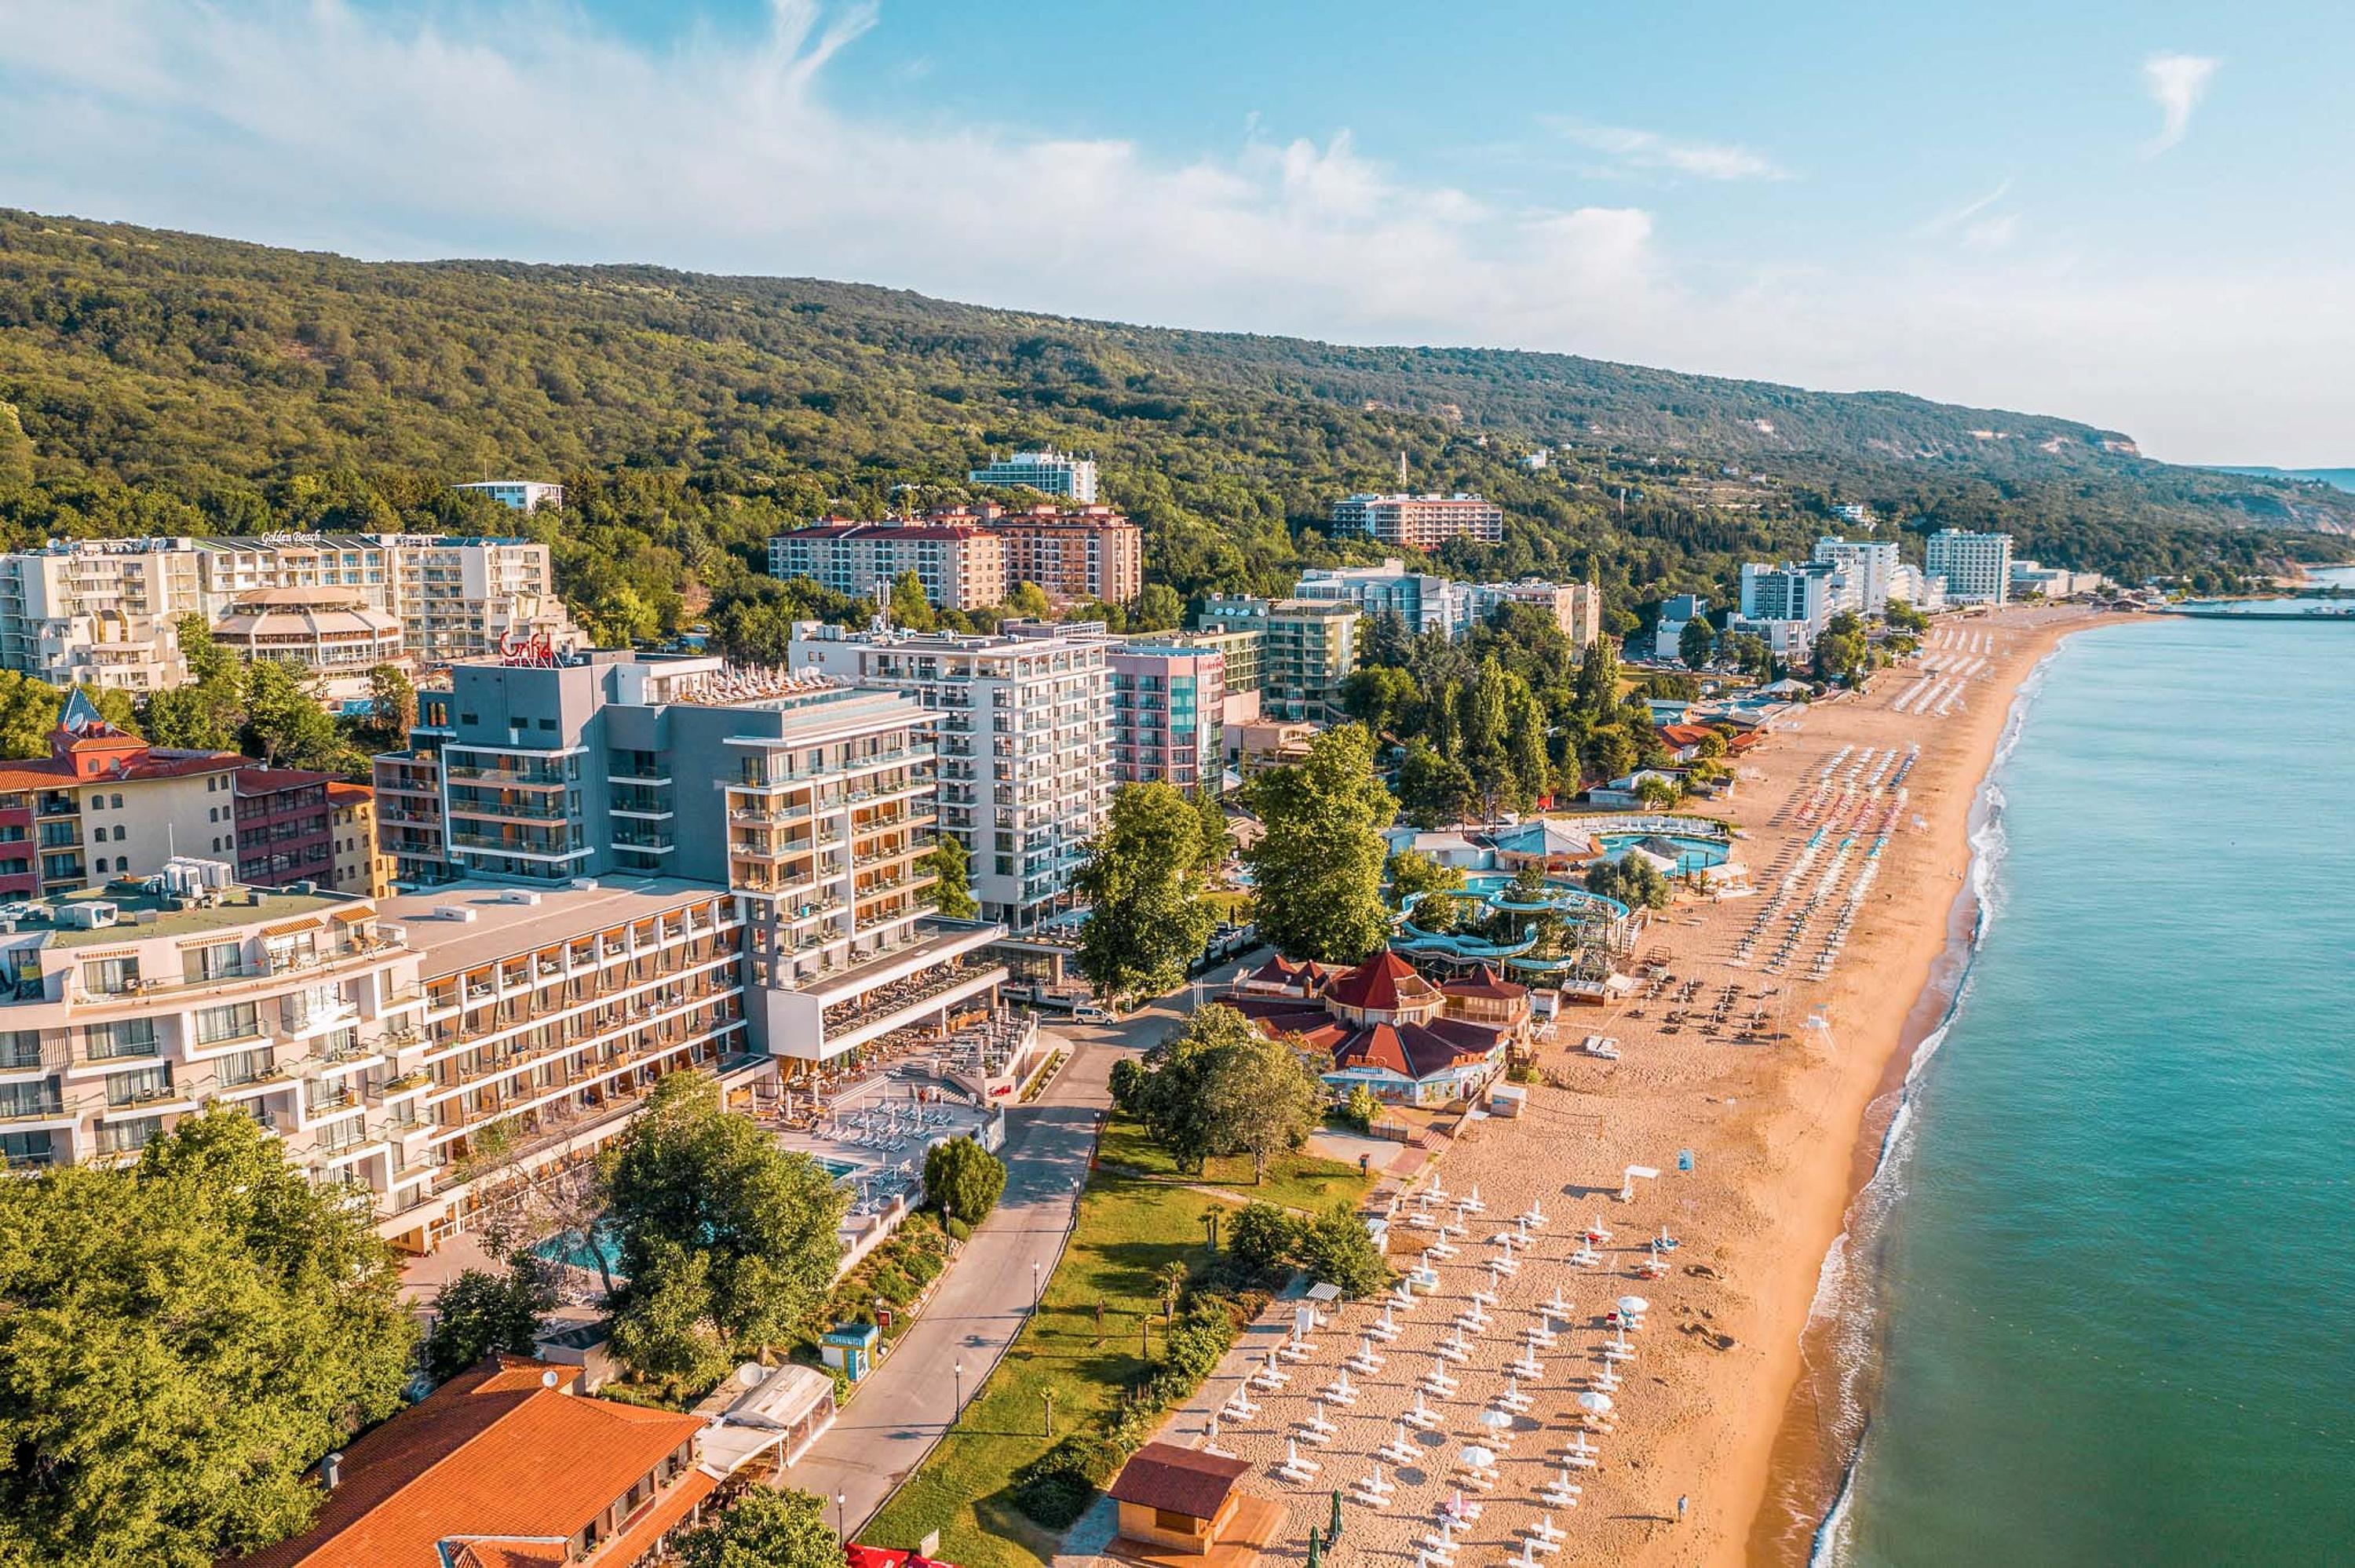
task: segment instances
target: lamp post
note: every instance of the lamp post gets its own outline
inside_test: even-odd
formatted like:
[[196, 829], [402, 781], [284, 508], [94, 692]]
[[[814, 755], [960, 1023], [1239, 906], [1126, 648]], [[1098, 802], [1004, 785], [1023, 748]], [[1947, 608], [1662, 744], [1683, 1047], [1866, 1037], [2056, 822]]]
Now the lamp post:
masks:
[[844, 1511], [847, 1506], [847, 1492], [838, 1491], [836, 1499], [837, 1525], [837, 1537], [847, 1544], [847, 1532], [844, 1526]]
[[955, 1403], [953, 1410], [952, 1425], [961, 1417], [963, 1405], [962, 1388], [963, 1365], [961, 1360], [954, 1364]]
[[1030, 1265], [1034, 1287], [1032, 1309], [1034, 1316], [1039, 1309], [1042, 1295], [1042, 1277], [1039, 1260], [1032, 1259]]

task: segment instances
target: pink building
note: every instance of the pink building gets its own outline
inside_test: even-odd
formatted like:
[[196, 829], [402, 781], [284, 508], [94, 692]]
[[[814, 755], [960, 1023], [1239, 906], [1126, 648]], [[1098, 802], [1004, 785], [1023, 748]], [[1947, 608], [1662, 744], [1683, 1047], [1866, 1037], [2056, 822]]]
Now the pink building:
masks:
[[1109, 652], [1115, 782], [1165, 781], [1190, 791], [1206, 783], [1217, 789], [1221, 773], [1224, 659], [1220, 651], [1146, 641], [1114, 645]]

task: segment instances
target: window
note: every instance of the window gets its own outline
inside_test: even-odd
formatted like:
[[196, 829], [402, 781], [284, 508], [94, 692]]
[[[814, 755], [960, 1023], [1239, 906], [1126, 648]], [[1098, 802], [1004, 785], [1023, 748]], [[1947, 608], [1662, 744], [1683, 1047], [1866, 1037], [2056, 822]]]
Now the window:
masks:
[[217, 1068], [217, 1081], [221, 1087], [235, 1087], [253, 1083], [270, 1075], [274, 1069], [274, 1047], [264, 1046], [233, 1053], [222, 1058]]
[[102, 1153], [131, 1152], [143, 1149], [161, 1133], [161, 1117], [148, 1116], [102, 1124], [99, 1129], [99, 1148]]
[[187, 956], [187, 966], [191, 973], [199, 980], [214, 980], [240, 976], [245, 972], [242, 946], [235, 941], [213, 944], [194, 949]]
[[114, 1108], [123, 1108], [167, 1096], [172, 1085], [170, 1064], [160, 1063], [155, 1065], [133, 1071], [108, 1075], [105, 1080], [108, 1106]]
[[123, 808], [123, 798], [119, 792], [111, 796], [111, 808], [118, 810]]
[[84, 962], [80, 967], [80, 979], [85, 989], [101, 994], [120, 994], [136, 989], [141, 978], [136, 958], [120, 957]]
[[127, 830], [125, 826], [118, 824], [112, 830], [113, 842], [120, 842], [125, 839]]
[[37, 1117], [55, 1117], [62, 1114], [61, 1091], [59, 1080], [53, 1077], [31, 1083], [0, 1084], [0, 1118], [16, 1118]]
[[1154, 1513], [1156, 1529], [1188, 1536], [1199, 1533], [1202, 1522], [1192, 1516], [1174, 1510], [1156, 1508]]
[[198, 1011], [196, 1016], [197, 1036], [198, 1044], [212, 1044], [226, 1041], [254, 1036], [259, 1033], [257, 1008], [253, 1002], [241, 1002]]
[[109, 862], [107, 857], [101, 856], [94, 863], [95, 870], [99, 873], [103, 874], [109, 872]]
[[105, 803], [105, 798], [103, 794], [93, 794], [91, 800], [91, 810], [97, 810], [104, 809]]

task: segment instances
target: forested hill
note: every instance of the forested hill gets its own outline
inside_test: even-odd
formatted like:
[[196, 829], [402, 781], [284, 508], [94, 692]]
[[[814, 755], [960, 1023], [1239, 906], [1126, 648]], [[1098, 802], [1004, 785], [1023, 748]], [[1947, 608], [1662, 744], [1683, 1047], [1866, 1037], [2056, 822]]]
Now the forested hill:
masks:
[[[1962, 408], [1892, 394], [1835, 395], [1504, 350], [1348, 349], [1300, 340], [1152, 329], [982, 309], [858, 284], [693, 275], [650, 268], [377, 263], [0, 209], [0, 525], [11, 544], [55, 534], [249, 531], [275, 526], [468, 526], [486, 520], [443, 486], [486, 474], [564, 477], [579, 502], [558, 540], [570, 591], [613, 635], [668, 630], [740, 581], [766, 532], [827, 510], [960, 499], [964, 471], [993, 450], [1048, 441], [1097, 454], [1110, 492], [1150, 533], [1149, 571], [1185, 593], [1281, 584], [1298, 565], [1336, 553], [1315, 529], [1337, 493], [1385, 483], [1404, 450], [1416, 489], [1481, 488], [1516, 519], [1506, 546], [1455, 561], [1463, 569], [1592, 571], [1621, 609], [1657, 593], [1718, 583], [1739, 556], [1803, 545], [1832, 500], [1868, 501], [1892, 516], [2012, 526], [2025, 552], [2135, 576], [2211, 567], [2228, 574], [2322, 546], [2246, 530], [2251, 524], [2355, 533], [2355, 500], [2312, 485], [2149, 463], [2119, 434], [2053, 418]], [[1517, 460], [1539, 443], [1557, 449], [1555, 466], [1533, 473]]]

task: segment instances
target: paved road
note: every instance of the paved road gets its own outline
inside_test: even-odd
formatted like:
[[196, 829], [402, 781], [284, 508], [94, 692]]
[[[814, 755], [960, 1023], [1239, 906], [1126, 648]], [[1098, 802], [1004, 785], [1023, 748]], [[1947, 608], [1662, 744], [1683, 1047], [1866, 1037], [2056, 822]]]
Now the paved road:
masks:
[[[959, 1386], [954, 1367], [963, 1364], [962, 1392], [969, 1401], [1022, 1324], [1033, 1298], [1034, 1263], [1039, 1278], [1051, 1272], [1068, 1231], [1102, 1111], [1108, 1107], [1112, 1065], [1153, 1044], [1179, 1022], [1195, 1001], [1191, 986], [1113, 1026], [1059, 1029], [1073, 1054], [1051, 1086], [1034, 1103], [1007, 1111], [1007, 1186], [998, 1206], [970, 1238], [919, 1319], [844, 1410], [837, 1423], [785, 1476], [785, 1484], [821, 1496], [832, 1512], [836, 1497], [853, 1535], [944, 1434]], [[1227, 980], [1239, 965], [1205, 976], [1203, 992]]]

